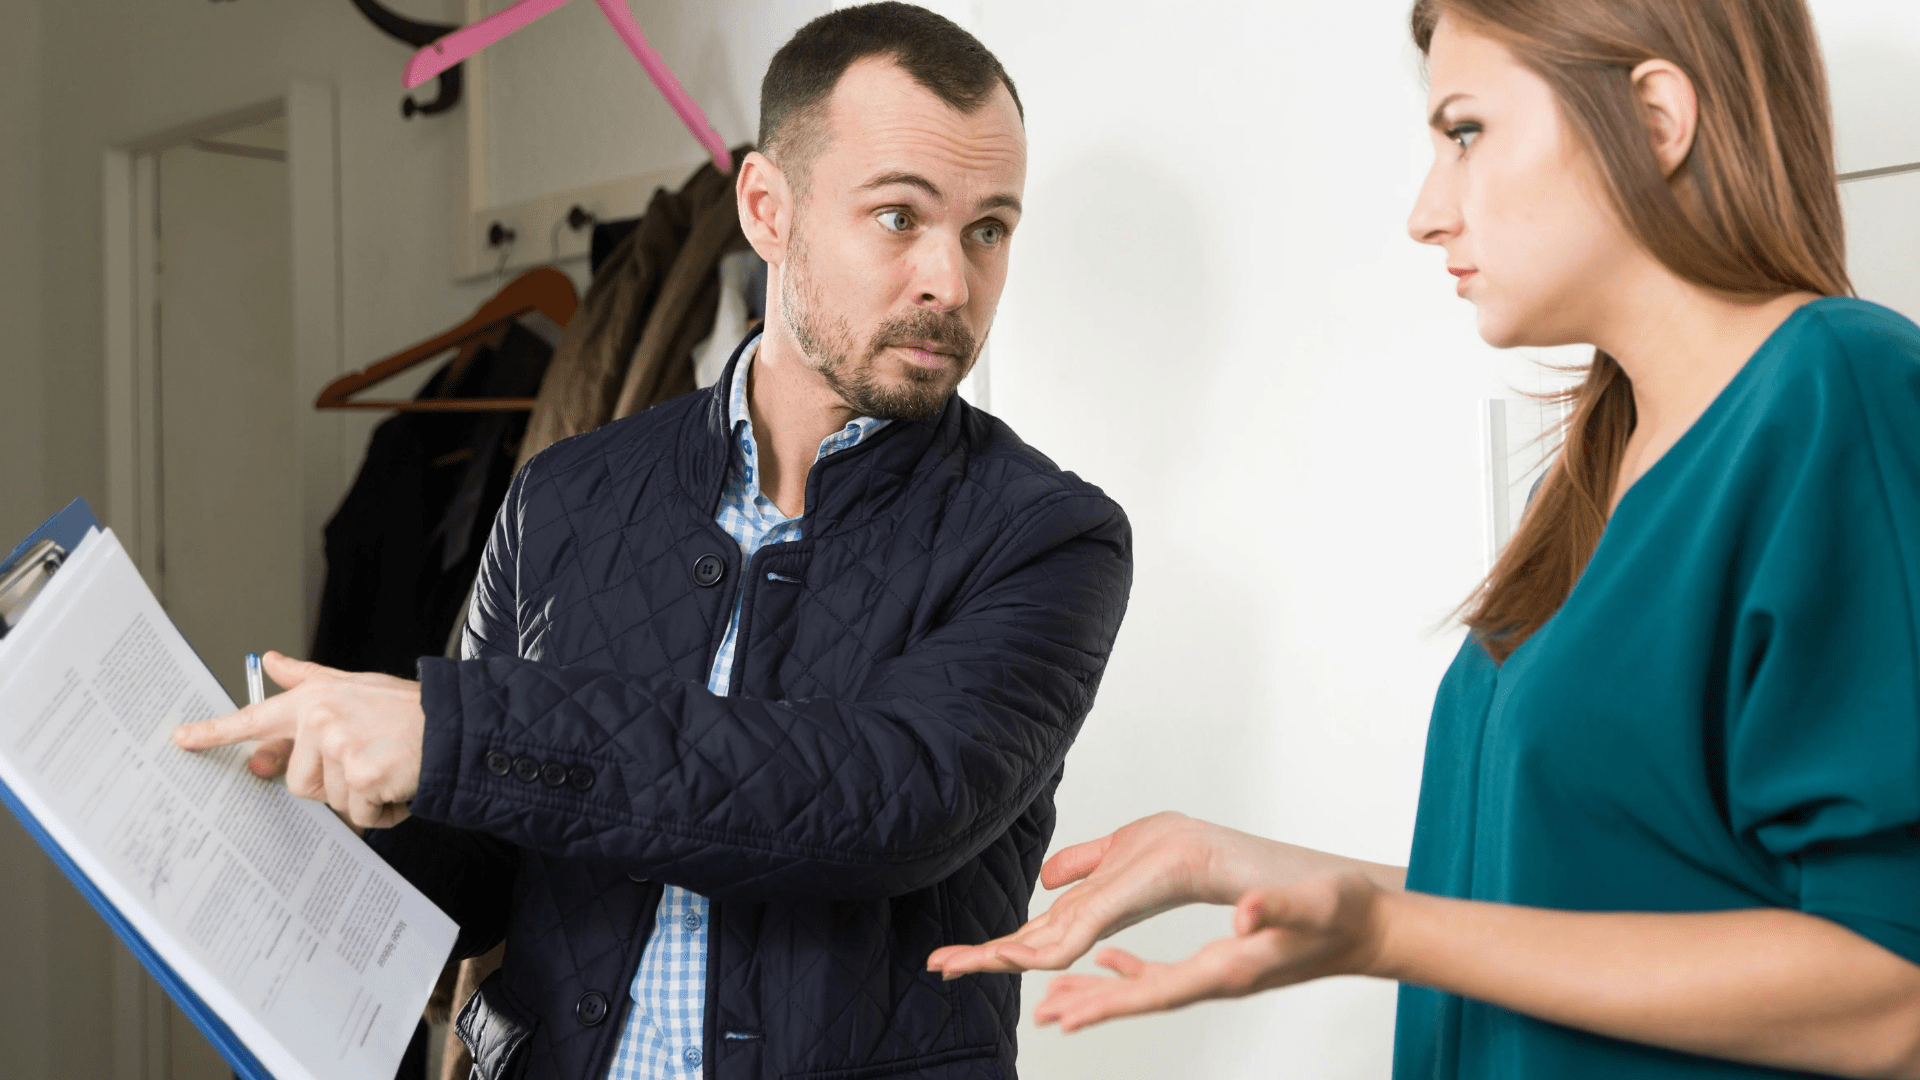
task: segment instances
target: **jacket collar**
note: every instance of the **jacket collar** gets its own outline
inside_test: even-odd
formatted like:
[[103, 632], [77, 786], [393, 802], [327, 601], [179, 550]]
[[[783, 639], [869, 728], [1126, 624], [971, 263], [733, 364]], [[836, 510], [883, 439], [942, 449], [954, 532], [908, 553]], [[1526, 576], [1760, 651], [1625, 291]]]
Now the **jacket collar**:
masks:
[[[810, 538], [830, 529], [836, 522], [862, 520], [873, 516], [904, 489], [931, 449], [943, 456], [956, 446], [964, 412], [970, 408], [955, 394], [936, 417], [919, 421], [895, 420], [868, 435], [859, 444], [816, 462], [810, 471], [807, 490], [806, 533]], [[729, 408], [732, 386], [746, 349], [761, 333], [757, 328], [737, 345], [715, 385], [695, 392], [703, 396], [687, 419], [685, 433], [679, 441], [677, 471], [684, 488], [707, 517], [716, 514], [733, 448]]]

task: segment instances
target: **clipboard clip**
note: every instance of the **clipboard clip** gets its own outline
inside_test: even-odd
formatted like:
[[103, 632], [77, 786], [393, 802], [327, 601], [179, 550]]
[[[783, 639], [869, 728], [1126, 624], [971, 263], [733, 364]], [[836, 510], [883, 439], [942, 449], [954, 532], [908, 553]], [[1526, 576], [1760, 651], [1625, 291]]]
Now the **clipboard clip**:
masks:
[[67, 550], [51, 539], [42, 539], [34, 544], [0, 579], [0, 639], [4, 637], [20, 620], [29, 604], [43, 589], [67, 558]]

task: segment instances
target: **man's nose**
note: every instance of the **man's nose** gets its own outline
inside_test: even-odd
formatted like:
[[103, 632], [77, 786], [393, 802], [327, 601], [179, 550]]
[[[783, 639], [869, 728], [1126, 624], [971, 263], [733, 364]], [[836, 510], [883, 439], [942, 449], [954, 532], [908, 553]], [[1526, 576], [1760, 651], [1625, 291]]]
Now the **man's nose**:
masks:
[[943, 311], [955, 310], [965, 305], [968, 299], [967, 261], [959, 237], [930, 236], [917, 248], [911, 285], [916, 306]]

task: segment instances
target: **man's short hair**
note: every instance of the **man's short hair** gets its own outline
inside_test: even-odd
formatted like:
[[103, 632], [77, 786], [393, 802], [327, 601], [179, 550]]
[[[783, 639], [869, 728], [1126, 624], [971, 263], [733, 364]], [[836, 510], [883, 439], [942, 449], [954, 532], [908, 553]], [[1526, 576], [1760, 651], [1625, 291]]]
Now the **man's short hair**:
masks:
[[804, 190], [806, 174], [813, 158], [825, 147], [825, 111], [834, 88], [849, 67], [868, 57], [885, 57], [896, 63], [917, 83], [954, 109], [969, 114], [983, 106], [997, 84], [1005, 86], [1024, 121], [1017, 90], [997, 58], [970, 33], [938, 14], [908, 3], [884, 2], [838, 9], [807, 23], [774, 55], [761, 85], [759, 147], [786, 172], [797, 189]]

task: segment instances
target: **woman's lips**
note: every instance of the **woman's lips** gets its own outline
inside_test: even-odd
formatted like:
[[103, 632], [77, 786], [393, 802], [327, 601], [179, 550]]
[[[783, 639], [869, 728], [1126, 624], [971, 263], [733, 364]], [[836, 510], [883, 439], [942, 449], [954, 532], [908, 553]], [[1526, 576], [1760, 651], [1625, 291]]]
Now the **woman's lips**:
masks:
[[1468, 282], [1478, 271], [1473, 268], [1462, 268], [1448, 267], [1449, 272], [1457, 278], [1456, 295], [1464, 295], [1464, 291]]

